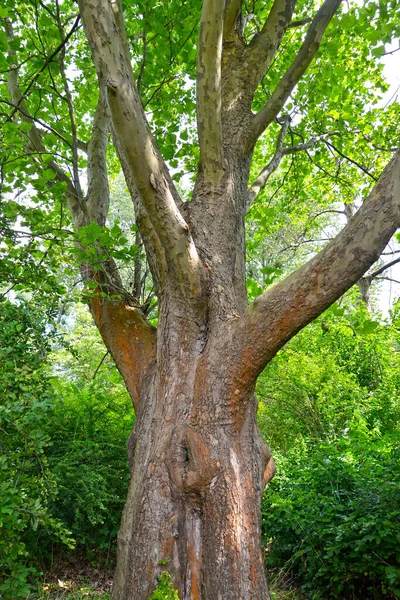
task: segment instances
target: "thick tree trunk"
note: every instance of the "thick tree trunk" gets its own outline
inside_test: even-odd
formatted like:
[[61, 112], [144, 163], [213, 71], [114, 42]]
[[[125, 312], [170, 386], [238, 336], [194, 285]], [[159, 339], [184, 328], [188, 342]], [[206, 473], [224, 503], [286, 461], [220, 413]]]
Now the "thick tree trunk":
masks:
[[271, 469], [270, 454], [259, 433], [255, 420], [256, 400], [252, 395], [243, 416], [236, 409], [238, 399], [229, 397], [232, 391], [225, 377], [226, 366], [212, 356], [200, 356], [199, 348], [186, 346], [184, 336], [171, 329], [159, 356], [161, 362], [148, 382], [146, 398], [138, 412], [136, 425], [128, 444], [128, 450], [132, 470], [128, 499], [124, 512], [118, 542], [118, 563], [113, 592], [113, 600], [147, 600], [156, 584], [156, 576], [163, 570], [169, 570], [181, 600], [227, 600], [265, 600], [269, 598], [264, 570], [260, 540], [260, 503], [265, 481]]
[[[256, 426], [255, 379], [279, 349], [347, 290], [373, 265], [400, 223], [400, 149], [396, 153], [365, 202], [341, 233], [320, 253], [287, 278], [268, 289], [248, 308], [245, 281], [245, 212], [284, 155], [313, 147], [315, 139], [289, 148], [283, 145], [290, 118], [282, 112], [284, 105], [316, 55], [323, 35], [342, 0], [325, 0], [314, 15], [298, 50], [286, 52], [281, 44], [296, 6], [295, 0], [272, 0], [268, 17], [250, 43], [244, 41], [240, 0], [203, 0], [197, 49], [197, 115], [200, 161], [193, 198], [183, 203], [145, 116], [140, 90], [135, 82], [129, 51], [132, 39], [125, 34], [122, 0], [78, 0], [80, 15], [90, 46], [98, 77], [100, 96], [88, 144], [87, 194], [84, 198], [79, 181], [79, 143], [73, 123], [73, 181], [64, 171], [64, 161], [42, 161], [66, 187], [65, 197], [75, 226], [105, 225], [109, 204], [106, 154], [110, 129], [134, 204], [136, 220], [145, 249], [160, 307], [157, 333], [147, 322], [136, 300], [124, 290], [112, 259], [105, 262], [99, 245], [97, 268], [82, 265], [83, 277], [97, 282], [99, 294], [90, 301], [93, 318], [126, 383], [138, 418], [128, 445], [132, 477], [119, 538], [118, 563], [113, 594], [114, 600], [148, 600], [160, 571], [169, 570], [181, 599], [222, 600], [268, 599], [260, 542], [260, 500], [264, 485], [274, 471], [273, 462]], [[18, 61], [10, 18], [6, 18], [10, 65], [8, 86], [14, 109], [29, 126], [27, 134], [37, 160], [50, 152], [29, 110], [29, 86], [24, 94], [18, 87]], [[262, 132], [280, 115], [281, 128], [274, 155], [248, 190], [251, 153]], [[256, 115], [252, 111], [254, 94], [265, 74], [267, 101]], [[67, 89], [69, 111], [73, 117], [72, 96]], [[274, 60], [279, 47], [284, 59]]]
[[[219, 212], [228, 201], [233, 205], [232, 196], [243, 194], [248, 161], [240, 168], [235, 164], [234, 174], [227, 175], [219, 190], [210, 193], [200, 175], [186, 217], [205, 269], [206, 291], [198, 301], [184, 297], [171, 274], [166, 279], [166, 288], [160, 298], [160, 310], [157, 334], [157, 356], [142, 388], [135, 427], [128, 443], [128, 451], [131, 467], [131, 481], [118, 541], [118, 561], [112, 600], [147, 600], [155, 586], [157, 574], [168, 569], [181, 600], [265, 600], [269, 598], [262, 557], [260, 529], [260, 502], [265, 483], [273, 471], [273, 462], [256, 424], [256, 401], [252, 382], [234, 382], [232, 363], [240, 350], [232, 343], [233, 329], [246, 310], [243, 226], [237, 227], [238, 215], [224, 221], [220, 235], [205, 236], [214, 220], [221, 223]], [[207, 224], [202, 221], [205, 201], [208, 209]]]

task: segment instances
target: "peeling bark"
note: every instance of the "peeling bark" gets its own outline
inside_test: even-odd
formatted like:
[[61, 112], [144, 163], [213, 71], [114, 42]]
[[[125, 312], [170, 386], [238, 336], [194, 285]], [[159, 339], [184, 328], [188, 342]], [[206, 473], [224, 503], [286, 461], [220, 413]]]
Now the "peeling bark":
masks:
[[200, 154], [200, 163], [204, 178], [210, 183], [219, 184], [223, 173], [223, 152], [221, 118], [221, 70], [224, 6], [224, 1], [204, 0], [201, 17], [197, 61], [197, 126], [199, 138]]

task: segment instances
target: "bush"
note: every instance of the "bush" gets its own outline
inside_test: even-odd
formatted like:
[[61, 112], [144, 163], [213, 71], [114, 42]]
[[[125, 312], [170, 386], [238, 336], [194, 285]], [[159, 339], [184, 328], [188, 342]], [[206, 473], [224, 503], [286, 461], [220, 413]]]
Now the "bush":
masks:
[[164, 571], [158, 576], [157, 581], [158, 583], [157, 587], [153, 592], [149, 600], [179, 600], [178, 592], [174, 589], [172, 584], [171, 577], [168, 571]]
[[113, 403], [113, 397], [104, 396], [100, 390], [94, 387], [80, 390], [75, 386], [64, 382], [62, 386], [64, 396], [57, 401], [53, 418], [50, 425], [53, 444], [48, 455], [50, 468], [57, 483], [58, 493], [51, 510], [72, 532], [78, 548], [84, 551], [90, 559], [107, 557], [113, 553], [129, 482], [129, 471], [125, 446], [132, 426], [132, 411], [125, 417], [119, 414], [118, 404]]
[[113, 557], [118, 529], [129, 483], [129, 471], [126, 449], [126, 443], [133, 426], [134, 415], [131, 401], [120, 376], [111, 360], [104, 361], [104, 348], [97, 332], [89, 321], [85, 312], [79, 316], [79, 322], [75, 324], [76, 330], [82, 327], [82, 336], [70, 339], [72, 354], [60, 350], [55, 357], [57, 370], [63, 374], [53, 380], [56, 399], [53, 417], [47, 429], [53, 443], [48, 452], [49, 465], [57, 483], [58, 493], [51, 510], [72, 532], [78, 549], [84, 552], [90, 560], [101, 560]]
[[45, 432], [45, 421], [51, 418], [54, 406], [50, 381], [42, 367], [49, 349], [49, 333], [46, 329], [42, 311], [35, 311], [34, 306], [28, 307], [22, 300], [17, 304], [2, 300], [0, 304], [0, 388], [3, 394], [0, 409], [0, 596], [5, 599], [25, 598], [29, 590], [28, 578], [36, 571], [35, 550], [40, 537], [59, 540], [71, 546], [73, 541], [60, 521], [54, 517], [49, 509], [49, 504], [57, 491], [55, 479], [49, 469], [45, 453], [50, 443], [50, 438]]
[[324, 442], [288, 453], [285, 459], [280, 459], [277, 478], [269, 485], [263, 500], [263, 538], [269, 548], [267, 562], [269, 566], [290, 569], [301, 579], [303, 590], [311, 599], [384, 598], [387, 593], [400, 594], [400, 571], [398, 567], [400, 533], [400, 448], [395, 436], [379, 437], [360, 426], [337, 441]]

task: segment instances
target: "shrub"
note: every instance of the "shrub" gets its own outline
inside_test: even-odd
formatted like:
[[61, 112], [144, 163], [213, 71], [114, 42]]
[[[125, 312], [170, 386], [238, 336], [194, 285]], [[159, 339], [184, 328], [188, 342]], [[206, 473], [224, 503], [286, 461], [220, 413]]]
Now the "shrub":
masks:
[[260, 376], [257, 386], [257, 392], [260, 399], [259, 418], [262, 431], [273, 450], [289, 450], [304, 438], [316, 441], [338, 438], [351, 423], [359, 419], [366, 421], [370, 430], [379, 428], [382, 434], [395, 431], [400, 415], [400, 371], [398, 335], [400, 319], [400, 302], [392, 313], [392, 323], [380, 323], [370, 320], [363, 306], [348, 313], [334, 305], [317, 320], [302, 331], [283, 348]]
[[298, 448], [279, 461], [278, 475], [269, 486], [262, 504], [264, 541], [269, 547], [267, 563], [271, 566], [293, 570], [301, 580], [303, 590], [312, 599], [382, 598], [389, 592], [400, 595], [400, 571], [398, 567], [398, 552], [400, 537], [400, 448], [394, 435], [381, 438], [360, 426], [339, 440], [310, 445], [307, 450]]
[[150, 600], [180, 600], [177, 591], [173, 587], [170, 575], [168, 571], [163, 571], [157, 578], [158, 583], [157, 587], [153, 592], [149, 599]]
[[57, 483], [58, 493], [52, 505], [52, 512], [58, 518], [72, 531], [78, 549], [83, 550], [90, 560], [102, 560], [113, 556], [122, 511], [126, 498], [129, 481], [129, 470], [126, 451], [126, 442], [133, 425], [133, 412], [130, 401], [126, 393], [120, 397], [107, 388], [106, 383], [100, 379], [81, 387], [64, 380], [59, 380], [56, 386], [58, 398], [56, 402], [53, 417], [49, 425], [49, 434], [52, 440], [52, 445], [48, 452], [49, 465]]
[[44, 424], [51, 416], [54, 404], [50, 382], [44, 371], [43, 366], [49, 347], [49, 336], [42, 317], [44, 311], [36, 311], [33, 306], [28, 307], [22, 300], [17, 304], [2, 300], [0, 304], [0, 386], [3, 396], [0, 408], [0, 597], [14, 600], [25, 598], [29, 590], [29, 576], [36, 571], [35, 550], [40, 536], [59, 540], [71, 546], [72, 542], [68, 532], [49, 510], [49, 503], [56, 493], [55, 479], [49, 470], [45, 452], [50, 443]]

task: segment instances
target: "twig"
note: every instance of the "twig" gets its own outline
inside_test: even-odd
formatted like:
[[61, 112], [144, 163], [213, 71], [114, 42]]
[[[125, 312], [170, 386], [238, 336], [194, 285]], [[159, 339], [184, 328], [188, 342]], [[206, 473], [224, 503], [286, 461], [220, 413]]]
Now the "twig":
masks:
[[94, 372], [93, 377], [92, 379], [94, 380], [96, 376], [104, 361], [109, 353], [109, 351], [107, 350]]

